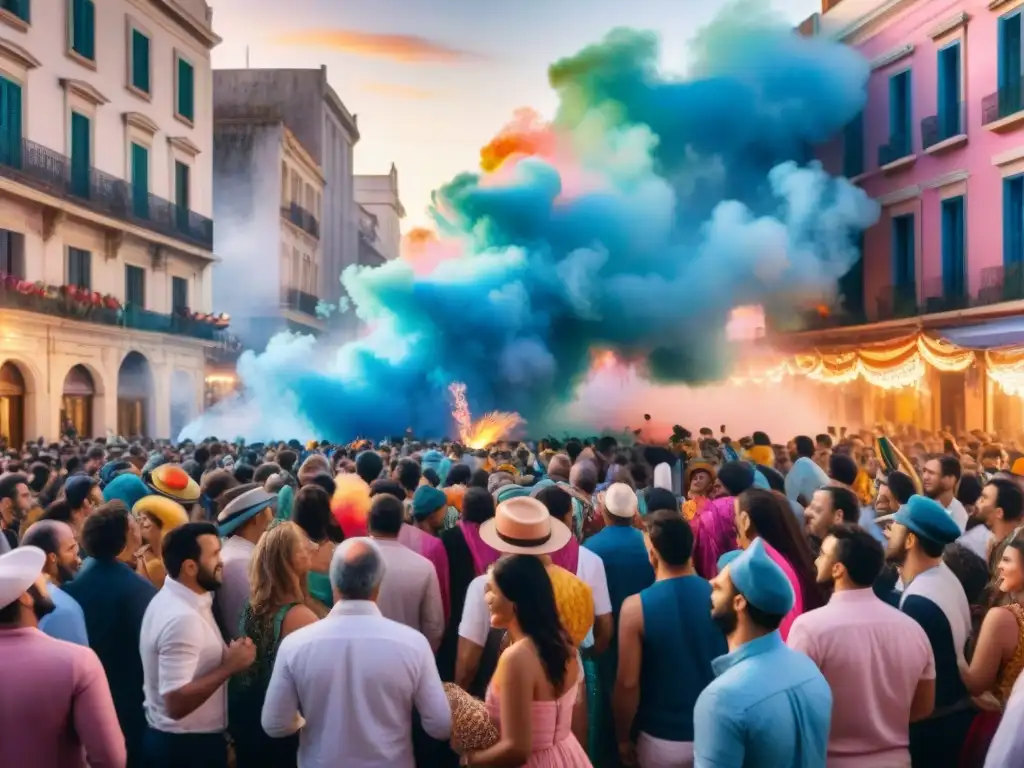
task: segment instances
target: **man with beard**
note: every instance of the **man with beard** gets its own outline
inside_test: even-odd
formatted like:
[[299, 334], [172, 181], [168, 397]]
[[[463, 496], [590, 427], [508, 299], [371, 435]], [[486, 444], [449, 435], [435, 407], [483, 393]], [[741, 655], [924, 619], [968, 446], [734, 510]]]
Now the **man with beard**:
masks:
[[42, 520], [31, 526], [23, 537], [22, 545], [39, 547], [46, 555], [46, 562], [43, 569], [44, 576], [48, 579], [49, 595], [56, 609], [39, 622], [39, 629], [52, 637], [88, 647], [89, 643], [84, 614], [78, 602], [61, 587], [72, 581], [80, 568], [79, 546], [72, 528], [65, 523], [49, 520]]
[[32, 505], [32, 498], [28, 484], [28, 478], [21, 474], [0, 475], [0, 535], [4, 536], [5, 552], [18, 546], [18, 536], [20, 525], [27, 515]]
[[696, 765], [735, 766], [786, 766], [790, 768], [819, 768], [825, 765], [833, 697], [828, 684], [814, 663], [804, 654], [786, 647], [777, 628], [794, 604], [795, 597], [787, 575], [769, 556], [760, 537], [745, 550], [726, 553], [718, 562], [719, 573], [712, 582], [712, 617], [725, 634], [730, 653], [711, 661], [716, 677], [701, 693], [694, 708], [694, 753]]
[[5, 765], [62, 768], [85, 768], [90, 765], [117, 768], [125, 765], [126, 751], [105, 674], [96, 654], [90, 648], [55, 640], [38, 631], [38, 621], [54, 610], [43, 569], [48, 556], [37, 547], [23, 546], [0, 557], [0, 676], [5, 716], [0, 719], [0, 740]]
[[961, 679], [960, 666], [965, 664], [964, 649], [971, 632], [971, 617], [967, 598], [957, 577], [943, 562], [944, 547], [960, 537], [960, 528], [942, 505], [936, 500], [915, 495], [895, 513], [889, 535], [887, 559], [898, 566], [904, 587], [899, 606], [901, 610], [919, 623], [927, 635], [934, 655], [936, 676], [935, 707], [931, 717], [910, 725], [910, 750], [913, 766], [948, 766], [950, 755], [959, 754], [975, 714], [970, 697]]
[[197, 768], [224, 768], [228, 765], [225, 732], [227, 724], [227, 680], [248, 668], [255, 660], [256, 648], [249, 638], [235, 640], [226, 648], [212, 611], [213, 592], [220, 586], [222, 573], [221, 544], [216, 527], [210, 523], [188, 523], [171, 531], [163, 540], [162, 551], [167, 577], [162, 588], [149, 604], [142, 621], [140, 647], [144, 678], [145, 711], [149, 727], [143, 739], [144, 764], [153, 768], [169, 768], [187, 765]]

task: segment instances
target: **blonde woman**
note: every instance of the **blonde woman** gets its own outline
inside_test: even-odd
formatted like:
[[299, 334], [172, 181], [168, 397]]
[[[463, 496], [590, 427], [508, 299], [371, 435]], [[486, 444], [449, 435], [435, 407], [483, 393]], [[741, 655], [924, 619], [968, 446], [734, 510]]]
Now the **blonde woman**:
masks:
[[189, 517], [185, 509], [179, 504], [163, 496], [149, 495], [138, 500], [132, 508], [132, 514], [137, 518], [143, 546], [135, 552], [136, 572], [149, 580], [157, 589], [161, 589], [166, 578], [166, 572], [162, 559], [162, 539], [171, 531], [189, 522]]
[[275, 740], [266, 735], [260, 724], [261, 711], [280, 642], [288, 635], [320, 618], [311, 608], [306, 582], [310, 567], [312, 547], [310, 540], [299, 526], [291, 522], [283, 522], [263, 535], [257, 545], [250, 564], [249, 577], [251, 588], [250, 598], [243, 608], [238, 636], [251, 638], [257, 649], [256, 661], [243, 674], [233, 677], [229, 684], [229, 729], [235, 743], [237, 768], [271, 765], [282, 768], [296, 765], [298, 736]]

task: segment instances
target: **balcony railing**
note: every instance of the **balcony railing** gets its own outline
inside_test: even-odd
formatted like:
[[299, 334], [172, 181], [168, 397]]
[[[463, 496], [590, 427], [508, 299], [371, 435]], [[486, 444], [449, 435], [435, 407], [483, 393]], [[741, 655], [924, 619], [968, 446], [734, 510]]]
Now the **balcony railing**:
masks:
[[921, 129], [922, 147], [925, 151], [935, 145], [959, 135], [965, 133], [966, 123], [964, 105], [958, 104], [954, 108], [936, 115], [923, 118], [920, 125]]
[[879, 167], [883, 167], [911, 155], [912, 151], [910, 136], [900, 134], [890, 136], [889, 143], [878, 148], [878, 163]]
[[985, 306], [1003, 302], [1024, 300], [1024, 262], [986, 268], [981, 271], [981, 284], [976, 301], [977, 306]]
[[1019, 78], [1000, 87], [997, 91], [984, 97], [982, 101], [982, 123], [986, 125], [1024, 110], [1024, 78]]
[[915, 316], [919, 313], [915, 284], [887, 286], [880, 290], [877, 299], [877, 320], [881, 321], [907, 318]]
[[314, 237], [319, 238], [319, 222], [311, 212], [294, 203], [287, 206], [282, 206], [281, 210], [282, 216], [298, 227]]
[[964, 309], [969, 307], [971, 303], [964, 278], [962, 275], [959, 281], [947, 281], [943, 278], [936, 278], [926, 281], [923, 286], [923, 299], [919, 314], [933, 314]]
[[0, 141], [0, 175], [60, 198], [67, 199], [101, 214], [142, 227], [156, 233], [185, 241], [209, 250], [213, 248], [213, 224], [212, 220], [150, 193], [134, 190], [130, 183], [93, 168], [74, 167], [70, 158], [29, 140], [23, 140], [20, 144], [10, 145]]
[[295, 289], [288, 289], [285, 294], [285, 304], [287, 307], [311, 316], [316, 317], [316, 308], [320, 301], [318, 296]]

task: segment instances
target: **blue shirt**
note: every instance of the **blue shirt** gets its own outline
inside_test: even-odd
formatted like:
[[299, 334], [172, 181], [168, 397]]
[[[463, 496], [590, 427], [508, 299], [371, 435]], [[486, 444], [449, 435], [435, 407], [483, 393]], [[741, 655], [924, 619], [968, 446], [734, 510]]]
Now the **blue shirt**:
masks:
[[39, 629], [50, 637], [88, 647], [89, 643], [83, 610], [76, 600], [58, 587], [50, 583], [47, 587], [50, 597], [54, 604], [55, 610], [43, 618], [39, 623]]
[[699, 696], [694, 711], [694, 744], [695, 768], [825, 768], [832, 707], [832, 693], [827, 682], [815, 664], [805, 655], [786, 646], [777, 630], [714, 660], [711, 665], [717, 677]]

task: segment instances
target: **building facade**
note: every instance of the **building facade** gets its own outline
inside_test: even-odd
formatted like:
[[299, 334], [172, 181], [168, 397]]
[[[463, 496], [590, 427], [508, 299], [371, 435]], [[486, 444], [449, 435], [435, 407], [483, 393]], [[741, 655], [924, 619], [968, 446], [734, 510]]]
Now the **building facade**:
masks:
[[406, 214], [400, 198], [398, 184], [398, 171], [393, 163], [388, 174], [380, 175], [356, 175], [354, 184], [356, 203], [375, 217], [376, 223], [376, 249], [389, 261], [399, 257], [401, 245], [401, 223]]
[[[820, 156], [829, 171], [852, 179], [881, 204], [881, 219], [863, 235], [860, 261], [840, 284], [842, 299], [820, 326], [803, 334], [807, 343], [840, 345], [921, 328], [952, 338], [972, 325], [974, 339], [984, 335], [985, 324], [1021, 311], [1024, 293], [1024, 96], [1021, 45], [1022, 0], [824, 0], [823, 9], [798, 27], [803, 35], [826, 35], [859, 49], [870, 64], [866, 108]], [[864, 417], [862, 421], [911, 420], [930, 427], [987, 428], [1020, 421], [1020, 398], [1007, 396], [987, 378], [983, 365], [961, 374], [930, 370], [920, 391], [870, 391], [865, 387], [849, 388], [856, 397], [845, 411]]]
[[234, 115], [249, 115], [256, 111], [277, 116], [289, 129], [321, 169], [325, 182], [321, 206], [321, 261], [319, 273], [319, 295], [330, 303], [336, 303], [343, 293], [340, 277], [345, 267], [358, 262], [359, 213], [355, 203], [353, 183], [353, 150], [360, 137], [356, 117], [349, 112], [327, 80], [327, 67], [307, 70], [269, 69], [215, 70], [214, 87], [218, 115], [228, 118]]
[[113, 434], [169, 437], [202, 408], [205, 350], [214, 344], [223, 322], [212, 318], [210, 272], [213, 261], [211, 49], [220, 41], [213, 31], [211, 8], [202, 0], [20, 0], [0, 8], [0, 274], [0, 435], [12, 443], [41, 436], [51, 440], [70, 428], [85, 437]]
[[318, 334], [324, 330], [324, 322], [315, 312], [321, 296], [321, 214], [325, 190], [324, 172], [283, 121], [256, 115], [248, 118], [236, 117], [217, 119], [214, 128], [214, 210], [218, 223], [215, 245], [219, 260], [214, 269], [215, 303], [232, 315], [232, 333], [247, 347], [262, 349], [274, 334], [287, 330]]
[[377, 216], [369, 211], [366, 207], [359, 205], [359, 265], [364, 266], [382, 266], [386, 260], [382, 252], [383, 248], [379, 228], [379, 222]]

